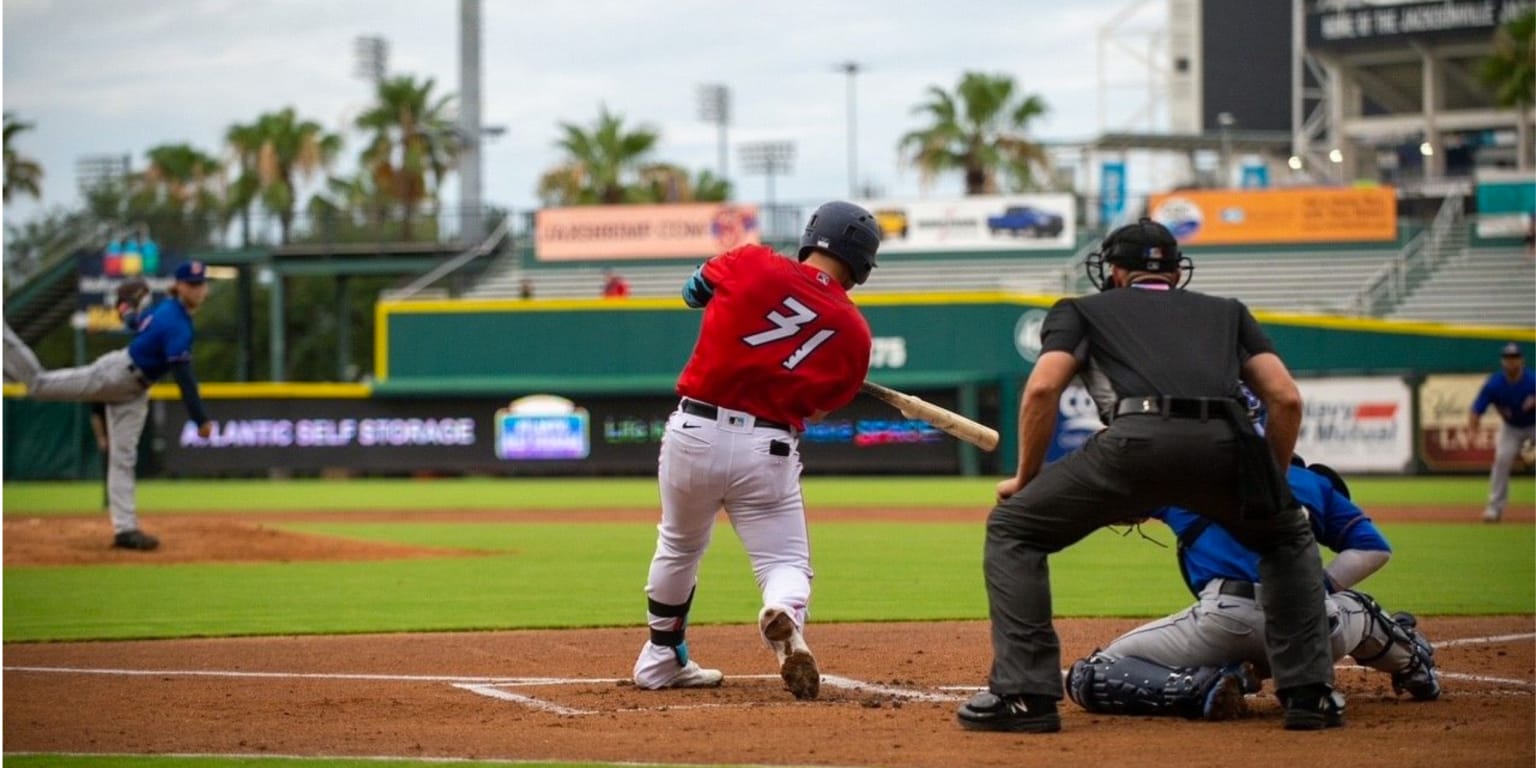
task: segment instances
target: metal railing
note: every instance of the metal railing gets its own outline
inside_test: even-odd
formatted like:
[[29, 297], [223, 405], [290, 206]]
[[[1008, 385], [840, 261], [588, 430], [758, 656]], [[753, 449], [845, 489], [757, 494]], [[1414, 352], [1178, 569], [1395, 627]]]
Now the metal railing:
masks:
[[429, 286], [480, 258], [495, 251], [508, 237], [511, 227], [511, 216], [503, 216], [497, 226], [482, 242], [452, 258], [445, 261], [417, 278], [403, 288], [387, 293], [390, 299], [407, 299], [411, 298]]
[[1422, 277], [1431, 273], [1450, 257], [1463, 252], [1466, 246], [1466, 234], [1464, 224], [1463, 199], [1459, 196], [1448, 196], [1443, 202], [1429, 227], [1412, 238], [1404, 247], [1399, 256], [1381, 267], [1349, 301], [1349, 309], [1353, 314], [1365, 316], [1378, 316], [1403, 302]]

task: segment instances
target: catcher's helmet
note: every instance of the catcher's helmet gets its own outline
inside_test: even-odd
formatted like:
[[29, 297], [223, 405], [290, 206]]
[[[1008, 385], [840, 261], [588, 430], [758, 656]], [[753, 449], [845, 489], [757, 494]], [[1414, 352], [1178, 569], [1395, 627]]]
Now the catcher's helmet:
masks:
[[1180, 251], [1176, 238], [1164, 225], [1147, 218], [1142, 218], [1136, 223], [1122, 226], [1105, 237], [1098, 251], [1089, 254], [1084, 263], [1089, 281], [1101, 291], [1115, 287], [1105, 274], [1105, 263], [1131, 270], [1163, 274], [1183, 270], [1182, 280], [1176, 286], [1181, 288], [1188, 284], [1194, 270], [1193, 262]]
[[863, 284], [876, 264], [876, 253], [882, 237], [882, 232], [874, 216], [863, 208], [848, 202], [834, 201], [821, 205], [810, 218], [802, 235], [798, 255], [800, 261], [805, 261], [813, 250], [822, 250], [832, 255], [848, 267], [856, 284]]

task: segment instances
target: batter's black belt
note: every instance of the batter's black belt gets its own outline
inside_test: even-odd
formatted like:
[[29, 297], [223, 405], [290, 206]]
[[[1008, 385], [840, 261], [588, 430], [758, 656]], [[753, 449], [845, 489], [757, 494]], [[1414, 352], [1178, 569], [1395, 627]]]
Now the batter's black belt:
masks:
[[147, 389], [151, 387], [152, 383], [135, 364], [129, 363], [127, 367], [129, 371], [138, 383], [142, 386]]
[[[686, 398], [682, 398], [679, 408], [685, 413], [709, 419], [718, 419], [719, 409], [714, 405]], [[788, 432], [793, 430], [787, 424], [755, 417], [755, 426], [781, 430]]]
[[1231, 401], [1226, 398], [1185, 398], [1154, 396], [1138, 396], [1119, 399], [1114, 412], [1116, 418], [1131, 415], [1154, 415], [1166, 418], [1195, 419], [1206, 420], [1213, 418], [1226, 419], [1228, 405]]
[[1255, 599], [1256, 595], [1255, 585], [1253, 582], [1225, 579], [1222, 582], [1218, 590], [1219, 594], [1229, 596], [1239, 597], [1249, 599]]

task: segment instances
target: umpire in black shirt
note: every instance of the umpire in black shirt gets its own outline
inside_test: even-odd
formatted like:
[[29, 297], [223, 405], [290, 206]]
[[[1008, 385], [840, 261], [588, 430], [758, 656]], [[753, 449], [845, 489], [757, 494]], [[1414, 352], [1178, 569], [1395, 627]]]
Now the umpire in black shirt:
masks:
[[[1106, 525], [1141, 518], [1157, 507], [1175, 504], [1222, 523], [1244, 544], [1260, 553], [1261, 601], [1267, 620], [1267, 647], [1278, 695], [1285, 705], [1285, 728], [1311, 730], [1342, 724], [1343, 701], [1334, 691], [1321, 561], [1304, 514], [1291, 497], [1279, 468], [1288, 466], [1302, 415], [1298, 387], [1255, 319], [1241, 302], [1181, 290], [1193, 268], [1166, 227], [1144, 219], [1110, 233], [1086, 266], [1100, 294], [1060, 300], [1049, 312], [1042, 330], [1042, 352], [1027, 383], [1020, 412], [1020, 459], [1017, 475], [997, 484], [998, 503], [988, 518], [984, 560], [994, 658], [987, 691], [977, 694], [957, 712], [961, 726], [974, 730], [1053, 732], [1061, 728], [1056, 706], [1063, 693], [1059, 641], [1054, 629], [1047, 557]], [[1080, 375], [1108, 426], [1071, 455], [1042, 468], [1063, 388]], [[1265, 438], [1255, 434], [1239, 397], [1240, 378], [1264, 401], [1270, 414]]]

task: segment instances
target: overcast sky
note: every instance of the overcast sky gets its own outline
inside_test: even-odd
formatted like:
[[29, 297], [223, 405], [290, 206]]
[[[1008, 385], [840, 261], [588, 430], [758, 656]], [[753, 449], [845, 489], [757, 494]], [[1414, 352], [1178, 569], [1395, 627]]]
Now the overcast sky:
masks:
[[[1149, 29], [1162, 23], [1163, 2], [1123, 0], [962, 0], [946, 3], [888, 0], [780, 0], [772, 4], [699, 0], [483, 0], [483, 122], [507, 128], [484, 152], [485, 200], [521, 211], [536, 206], [535, 179], [562, 157], [553, 146], [560, 120], [590, 125], [604, 103], [630, 126], [646, 124], [662, 133], [655, 157], [696, 170], [718, 166], [717, 131], [698, 118], [697, 89], [701, 83], [724, 83], [733, 93], [729, 162], [740, 200], [760, 201], [767, 195], [764, 178], [741, 176], [737, 142], [784, 140], [796, 144], [794, 171], [774, 184], [778, 201], [814, 202], [848, 194], [847, 77], [835, 65], [852, 59], [864, 68], [856, 79], [858, 176], [890, 197], [929, 198], [958, 194], [958, 178], [923, 189], [915, 171], [898, 164], [898, 137], [923, 125], [910, 111], [931, 84], [951, 89], [965, 70], [1008, 74], [1026, 91], [1042, 95], [1052, 111], [1035, 129], [1040, 140], [1084, 139], [1098, 132], [1098, 31], [1124, 10], [1140, 7], [1123, 29]], [[37, 125], [15, 145], [45, 167], [43, 202], [15, 201], [4, 209], [8, 221], [31, 217], [42, 207], [77, 203], [74, 166], [79, 156], [127, 153], [142, 170], [144, 150], [160, 143], [186, 142], [221, 156], [226, 127], [289, 105], [348, 139], [338, 172], [352, 169], [362, 142], [351, 121], [370, 100], [370, 85], [354, 76], [354, 38], [382, 35], [390, 44], [389, 73], [436, 78], [439, 90], [458, 92], [459, 0], [4, 0], [3, 10], [3, 109]], [[1116, 83], [1138, 75], [1121, 65]], [[457, 200], [457, 182], [450, 182], [444, 198]]]

